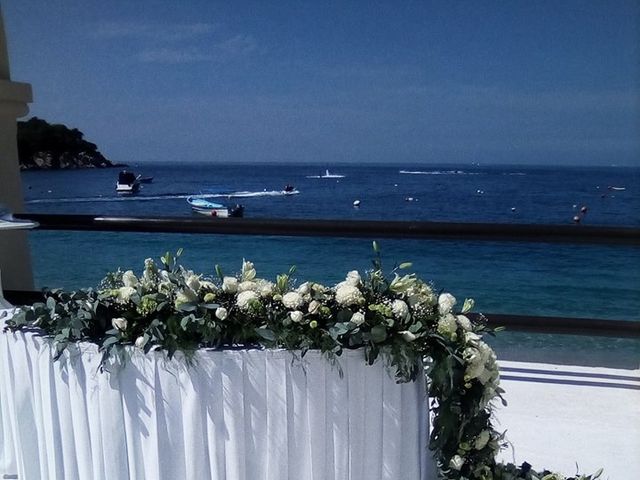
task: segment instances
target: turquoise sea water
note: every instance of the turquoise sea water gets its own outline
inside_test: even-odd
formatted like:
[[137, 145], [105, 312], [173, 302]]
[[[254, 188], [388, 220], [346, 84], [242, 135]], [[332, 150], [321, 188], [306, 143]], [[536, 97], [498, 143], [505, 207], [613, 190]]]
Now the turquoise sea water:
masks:
[[[245, 217], [407, 220], [551, 224], [573, 224], [572, 218], [586, 206], [580, 225], [607, 225], [640, 226], [640, 168], [552, 168], [532, 167], [426, 166], [202, 165], [140, 165], [135, 172], [155, 178], [135, 197], [118, 197], [115, 193], [116, 169], [23, 173], [27, 212], [192, 216], [185, 199], [190, 194], [208, 192], [221, 203], [246, 205]], [[433, 281], [436, 288], [452, 292], [457, 298], [474, 297], [479, 311], [487, 312], [639, 320], [640, 307], [640, 248], [627, 246], [580, 245], [536, 243], [385, 239], [380, 241], [386, 267], [410, 260], [419, 276]], [[213, 274], [214, 264], [220, 264], [227, 273], [238, 271], [243, 258], [252, 259], [261, 275], [270, 278], [296, 264], [298, 278], [330, 283], [340, 281], [348, 270], [369, 268], [372, 255], [371, 239], [265, 237], [214, 235], [103, 233], [36, 231], [30, 233], [36, 286], [76, 288], [97, 284], [107, 271], [117, 268], [140, 270], [145, 257], [158, 257], [167, 250], [185, 249], [184, 262], [195, 270]], [[286, 197], [279, 193], [286, 182], [298, 188], [300, 194]], [[342, 178], [316, 178], [328, 169]], [[352, 207], [355, 199], [362, 201], [359, 208]], [[626, 190], [611, 190], [610, 185]]]

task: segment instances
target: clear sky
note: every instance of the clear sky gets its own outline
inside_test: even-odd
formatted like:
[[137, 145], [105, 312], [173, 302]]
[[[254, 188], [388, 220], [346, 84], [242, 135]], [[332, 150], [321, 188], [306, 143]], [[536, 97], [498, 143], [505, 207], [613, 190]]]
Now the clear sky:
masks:
[[283, 161], [332, 163], [341, 162], [453, 163], [502, 163], [640, 165], [640, 1], [609, 0], [403, 1], [240, 1], [0, 0], [5, 20], [13, 79], [33, 84], [32, 115], [80, 129], [109, 158], [117, 162], [172, 161], [230, 162]]

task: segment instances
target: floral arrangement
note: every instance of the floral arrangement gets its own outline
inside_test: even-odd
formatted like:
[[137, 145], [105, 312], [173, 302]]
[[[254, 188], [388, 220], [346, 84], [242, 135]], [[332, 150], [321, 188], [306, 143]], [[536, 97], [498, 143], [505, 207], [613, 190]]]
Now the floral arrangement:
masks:
[[238, 345], [299, 350], [302, 355], [310, 349], [319, 350], [334, 360], [346, 349], [362, 348], [370, 365], [379, 357], [386, 359], [398, 382], [412, 381], [426, 369], [434, 417], [430, 441], [442, 478], [452, 480], [594, 480], [601, 475], [566, 477], [548, 471], [536, 472], [526, 463], [520, 467], [496, 463], [495, 455], [505, 442], [504, 435], [492, 427], [492, 401], [502, 399], [496, 355], [482, 339], [483, 334], [492, 333], [481, 315], [474, 320], [466, 316], [475, 303], [467, 298], [459, 311], [456, 300], [450, 293], [437, 293], [430, 284], [404, 271], [412, 265], [405, 262], [394, 268], [390, 278], [383, 273], [378, 245], [374, 242], [373, 268], [362, 277], [358, 271], [350, 271], [343, 282], [331, 287], [313, 282], [296, 283], [292, 277], [295, 268], [271, 281], [257, 277], [254, 264], [244, 260], [239, 275], [227, 276], [216, 265], [216, 278], [210, 278], [186, 269], [177, 262], [182, 251], [162, 256], [160, 265], [147, 258], [140, 276], [129, 270], [109, 273], [98, 288], [71, 292], [56, 290], [46, 292], [46, 302], [26, 307], [5, 323], [10, 330], [35, 328], [52, 337], [59, 356], [70, 342], [87, 341], [97, 343], [103, 353], [103, 363], [130, 345], [145, 350], [163, 349], [171, 356], [178, 350], [189, 352], [201, 347], [221, 348]]

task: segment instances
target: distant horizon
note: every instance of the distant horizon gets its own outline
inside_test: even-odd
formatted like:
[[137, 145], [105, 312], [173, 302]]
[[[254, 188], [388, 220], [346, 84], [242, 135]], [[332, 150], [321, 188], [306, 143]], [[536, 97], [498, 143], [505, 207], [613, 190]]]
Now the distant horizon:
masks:
[[148, 2], [113, 1], [103, 5], [70, 0], [59, 6], [43, 0], [1, 0], [13, 80], [31, 83], [34, 94], [30, 115], [78, 129], [113, 163], [156, 162], [241, 163], [300, 162], [316, 165], [361, 163], [402, 165], [461, 164], [556, 166], [640, 166], [640, 66], [637, 61], [640, 50], [640, 5], [637, 1], [595, 2], [541, 0], [530, 4], [480, 2], [460, 4], [439, 0], [402, 4], [391, 2], [279, 2], [239, 1], [232, 4], [202, 0]]

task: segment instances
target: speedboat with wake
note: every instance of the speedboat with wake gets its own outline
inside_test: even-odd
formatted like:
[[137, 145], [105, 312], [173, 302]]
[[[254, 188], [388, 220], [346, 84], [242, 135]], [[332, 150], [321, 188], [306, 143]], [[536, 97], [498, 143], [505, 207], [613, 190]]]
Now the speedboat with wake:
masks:
[[116, 192], [120, 194], [134, 194], [138, 192], [140, 188], [140, 176], [137, 176], [132, 172], [124, 170], [119, 173], [118, 179], [116, 183]]
[[280, 192], [284, 195], [293, 195], [301, 193], [291, 184], [286, 184], [282, 191]]
[[242, 217], [244, 212], [244, 206], [238, 204], [230, 208], [218, 203], [212, 202], [202, 197], [197, 197], [189, 196], [187, 201], [191, 207], [193, 212], [203, 215], [222, 218], [235, 217]]

